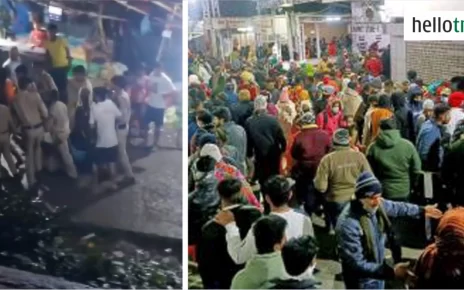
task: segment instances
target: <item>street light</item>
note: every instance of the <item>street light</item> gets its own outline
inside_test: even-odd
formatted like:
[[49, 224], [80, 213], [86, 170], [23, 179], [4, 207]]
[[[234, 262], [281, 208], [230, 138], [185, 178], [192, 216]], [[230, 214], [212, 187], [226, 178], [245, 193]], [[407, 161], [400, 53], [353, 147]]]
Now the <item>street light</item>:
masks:
[[333, 17], [326, 17], [326, 21], [332, 22], [341, 21], [341, 17], [337, 16]]

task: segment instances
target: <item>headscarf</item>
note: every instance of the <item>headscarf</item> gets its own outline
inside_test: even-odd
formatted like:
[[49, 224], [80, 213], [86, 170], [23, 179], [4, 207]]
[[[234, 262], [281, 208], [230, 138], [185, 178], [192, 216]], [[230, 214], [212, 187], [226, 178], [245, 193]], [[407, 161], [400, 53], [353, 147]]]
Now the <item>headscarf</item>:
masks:
[[449, 96], [448, 103], [452, 108], [457, 108], [461, 107], [464, 103], [464, 93], [457, 91], [459, 92], [454, 92]]
[[435, 242], [427, 247], [419, 258], [416, 268], [416, 273], [420, 279], [424, 279], [425, 283], [434, 273], [433, 269], [441, 269], [441, 272], [448, 272], [447, 269], [451, 269], [453, 271], [452, 267], [458, 264], [464, 257], [464, 207], [459, 207], [447, 211], [441, 219], [436, 230], [436, 238]]
[[267, 100], [265, 96], [260, 95], [260, 96], [257, 97], [254, 102], [254, 107], [255, 111], [266, 110], [267, 108]]
[[245, 89], [241, 90], [240, 89], [238, 96], [239, 101], [250, 101], [251, 99], [251, 95], [249, 91]]
[[305, 101], [310, 99], [309, 92], [306, 90], [301, 90], [301, 92], [299, 94], [300, 101]]
[[201, 84], [200, 80], [198, 76], [194, 74], [193, 74], [188, 77], [188, 82], [189, 86], [194, 85], [199, 85]]
[[279, 99], [280, 102], [288, 102], [290, 100], [289, 96], [288, 87], [287, 87], [283, 88], [283, 89]]
[[254, 82], [254, 78], [253, 74], [247, 71], [244, 71], [240, 76], [241, 80], [247, 83], [249, 83]]

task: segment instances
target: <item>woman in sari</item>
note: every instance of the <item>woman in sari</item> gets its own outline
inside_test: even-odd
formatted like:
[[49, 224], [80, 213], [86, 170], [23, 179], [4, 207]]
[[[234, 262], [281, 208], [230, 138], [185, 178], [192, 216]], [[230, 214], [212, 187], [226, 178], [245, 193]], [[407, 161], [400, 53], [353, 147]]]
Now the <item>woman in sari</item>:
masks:
[[291, 154], [291, 149], [292, 151], [294, 141], [300, 132], [299, 119], [307, 112], [312, 112], [312, 107], [311, 102], [307, 99], [303, 99], [300, 103], [298, 111], [298, 115], [295, 118], [293, 123], [289, 134], [287, 138], [287, 145], [285, 153], [282, 155], [280, 173], [285, 176], [289, 176], [291, 173], [294, 163], [295, 163]]
[[288, 140], [288, 137], [290, 133], [292, 125], [297, 113], [296, 111], [295, 104], [290, 100], [289, 96], [288, 87], [285, 87], [283, 90], [279, 100], [277, 104], [277, 107], [279, 112], [278, 119], [281, 125], [284, 132], [284, 137], [285, 135]]

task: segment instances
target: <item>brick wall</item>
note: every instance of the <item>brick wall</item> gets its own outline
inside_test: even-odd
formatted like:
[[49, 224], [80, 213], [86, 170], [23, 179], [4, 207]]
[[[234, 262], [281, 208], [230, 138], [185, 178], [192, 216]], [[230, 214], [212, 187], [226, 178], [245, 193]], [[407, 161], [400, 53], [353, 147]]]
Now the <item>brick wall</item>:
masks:
[[423, 41], [419, 42], [406, 42], [406, 69], [412, 69], [417, 71], [419, 76], [426, 82], [437, 79], [446, 78], [450, 78], [457, 75], [464, 75], [464, 42], [454, 42], [438, 41], [430, 42]]

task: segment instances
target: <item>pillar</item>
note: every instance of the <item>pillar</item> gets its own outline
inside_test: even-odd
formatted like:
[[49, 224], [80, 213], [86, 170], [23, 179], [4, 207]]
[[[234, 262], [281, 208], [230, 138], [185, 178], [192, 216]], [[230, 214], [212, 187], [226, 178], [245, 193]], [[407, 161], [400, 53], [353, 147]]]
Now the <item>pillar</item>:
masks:
[[321, 57], [321, 51], [320, 42], [320, 38], [319, 23], [315, 23], [316, 40], [316, 46], [317, 54], [317, 58], [320, 59]]
[[302, 23], [300, 24], [300, 28], [301, 46], [301, 60], [306, 60], [306, 42], [305, 27], [304, 23]]
[[290, 10], [285, 12], [286, 16], [287, 30], [287, 35], [288, 39], [287, 39], [289, 55], [289, 60], [292, 61], [293, 59], [293, 54], [294, 50], [293, 43], [293, 35], [294, 37], [293, 28], [291, 14]]

